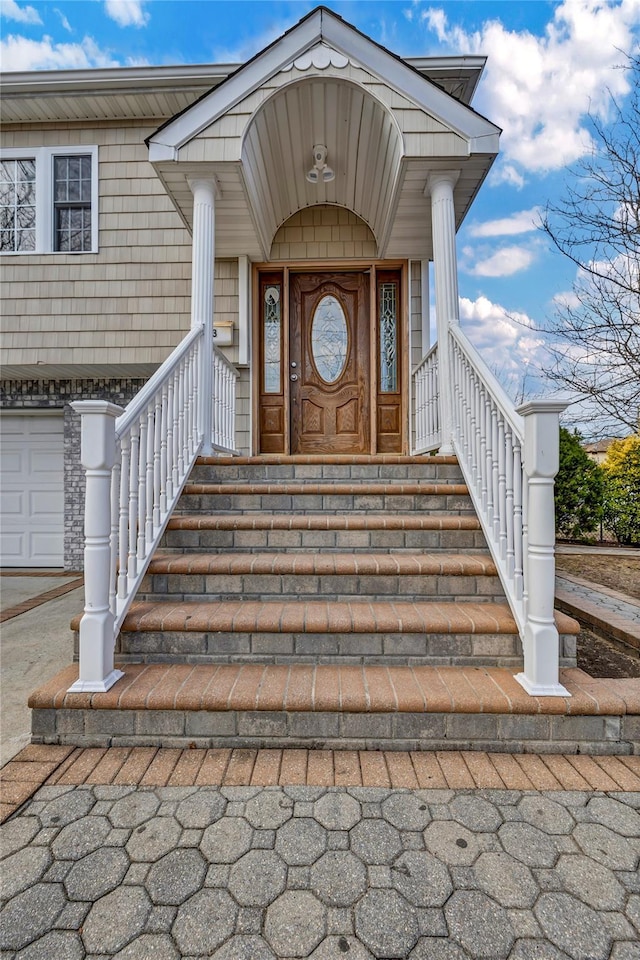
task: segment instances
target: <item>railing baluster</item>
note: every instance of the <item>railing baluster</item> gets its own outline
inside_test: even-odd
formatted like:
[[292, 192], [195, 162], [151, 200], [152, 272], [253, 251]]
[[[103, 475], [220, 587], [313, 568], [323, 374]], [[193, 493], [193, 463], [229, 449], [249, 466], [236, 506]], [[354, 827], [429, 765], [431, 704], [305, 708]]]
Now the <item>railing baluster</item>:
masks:
[[500, 415], [498, 426], [498, 490], [497, 501], [499, 505], [498, 527], [496, 531], [496, 536], [499, 543], [499, 551], [502, 559], [506, 561], [507, 545], [507, 526], [506, 503], [506, 438], [504, 420]]
[[136, 573], [145, 557], [146, 547], [146, 519], [147, 489], [147, 446], [148, 424], [146, 417], [143, 413], [139, 421], [140, 438], [139, 445], [138, 486], [138, 506], [136, 555], [139, 562], [136, 569]]
[[506, 547], [505, 563], [507, 576], [509, 580], [513, 581], [515, 568], [514, 523], [514, 475], [513, 436], [508, 427], [505, 433], [505, 463], [506, 469], [505, 492]]
[[513, 508], [514, 530], [514, 585], [515, 595], [518, 600], [522, 600], [524, 591], [523, 586], [523, 510], [522, 499], [523, 481], [520, 444], [516, 441], [513, 446], [513, 469], [514, 491]]
[[132, 426], [131, 433], [129, 476], [129, 520], [128, 539], [129, 543], [127, 569], [127, 593], [135, 581], [137, 573], [137, 540], [138, 506], [139, 438], [139, 424], [136, 420]]
[[154, 413], [154, 404], [150, 403], [147, 410], [146, 419], [147, 426], [146, 437], [146, 470], [145, 491], [146, 495], [145, 504], [145, 556], [147, 545], [152, 543], [154, 530], [153, 525], [154, 499], [154, 446], [155, 436]]
[[161, 508], [162, 472], [161, 463], [162, 433], [162, 391], [158, 391], [155, 396], [154, 413], [153, 465], [153, 506], [152, 523], [154, 536], [160, 526]]
[[172, 481], [174, 490], [178, 490], [180, 482], [179, 459], [180, 440], [179, 425], [179, 417], [180, 395], [178, 377], [177, 371], [172, 377], [173, 387], [172, 416], [173, 427], [172, 436]]
[[115, 460], [111, 478], [111, 526], [110, 547], [111, 551], [110, 566], [109, 607], [114, 617], [116, 613], [117, 583], [117, 572], [119, 552], [119, 514], [120, 492], [120, 474], [121, 468], [119, 444], [116, 444]]
[[491, 446], [492, 472], [491, 476], [492, 480], [492, 509], [494, 538], [498, 541], [500, 532], [500, 511], [499, 488], [499, 457], [498, 434], [498, 412], [494, 402], [491, 405]]
[[117, 594], [119, 599], [124, 599], [127, 594], [128, 552], [129, 506], [130, 472], [130, 457], [131, 437], [129, 432], [120, 438], [121, 451], [120, 491], [119, 502], [119, 554], [118, 585]]

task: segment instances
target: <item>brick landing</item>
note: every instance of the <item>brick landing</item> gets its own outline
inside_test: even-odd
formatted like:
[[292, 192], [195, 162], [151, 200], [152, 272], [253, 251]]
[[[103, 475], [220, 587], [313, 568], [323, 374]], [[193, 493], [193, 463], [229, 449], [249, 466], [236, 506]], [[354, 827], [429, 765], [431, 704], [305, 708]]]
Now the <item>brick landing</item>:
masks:
[[70, 665], [30, 696], [34, 742], [90, 747], [261, 748], [335, 748], [347, 750], [477, 750], [522, 753], [640, 754], [640, 680], [595, 680], [577, 668], [561, 670], [561, 680], [572, 696], [529, 698], [508, 669], [479, 667], [402, 667], [258, 664], [181, 664], [125, 664], [125, 676], [106, 693], [70, 694], [66, 690], [77, 677], [77, 666]]
[[640, 756], [515, 755], [460, 751], [442, 752], [412, 752], [304, 750], [198, 749], [129, 748], [85, 749], [63, 746], [29, 745], [0, 771], [0, 823], [12, 815], [43, 785], [127, 785], [147, 787], [186, 786], [353, 786], [417, 789], [467, 789], [640, 791]]

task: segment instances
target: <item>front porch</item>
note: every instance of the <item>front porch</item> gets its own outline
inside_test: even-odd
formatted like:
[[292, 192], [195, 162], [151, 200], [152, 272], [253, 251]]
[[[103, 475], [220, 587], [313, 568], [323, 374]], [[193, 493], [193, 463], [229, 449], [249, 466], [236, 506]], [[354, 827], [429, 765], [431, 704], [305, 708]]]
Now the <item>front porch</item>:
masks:
[[[185, 740], [209, 747], [228, 736], [233, 744], [387, 744], [412, 749], [449, 747], [567, 749], [570, 741], [604, 752], [632, 752], [625, 696], [610, 700], [610, 723], [574, 673], [576, 623], [554, 612], [554, 493], [560, 401], [540, 401], [515, 408], [459, 327], [455, 232], [497, 154], [498, 129], [443, 89], [320, 7], [250, 63], [158, 130], [148, 141], [150, 162], [192, 235], [191, 330], [126, 409], [100, 401], [78, 401], [86, 477], [85, 612], [78, 626], [79, 673], [64, 673], [65, 693], [48, 687], [34, 695], [34, 737], [50, 742], [106, 743]], [[237, 299], [214, 296], [217, 264], [237, 264]], [[429, 344], [429, 261], [434, 263], [437, 343]]]

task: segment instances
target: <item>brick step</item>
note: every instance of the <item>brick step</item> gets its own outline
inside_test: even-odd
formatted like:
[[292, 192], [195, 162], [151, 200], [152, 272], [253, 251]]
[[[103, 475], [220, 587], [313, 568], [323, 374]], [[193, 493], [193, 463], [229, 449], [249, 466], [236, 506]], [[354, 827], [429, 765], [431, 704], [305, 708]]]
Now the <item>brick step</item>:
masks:
[[[405, 664], [409, 663], [501, 665], [521, 669], [522, 657], [516, 624], [506, 603], [484, 602], [371, 601], [271, 600], [266, 602], [246, 600], [198, 602], [135, 601], [124, 622], [117, 644], [117, 657], [123, 660], [217, 662], [327, 662]], [[563, 665], [575, 663], [575, 636], [579, 628], [573, 619], [557, 613], [558, 628], [561, 634], [561, 658]], [[72, 623], [77, 649], [78, 616]]]
[[359, 514], [269, 513], [241, 514], [233, 513], [202, 515], [174, 514], [168, 523], [161, 549], [192, 551], [249, 550], [253, 552], [286, 548], [288, 552], [307, 550], [368, 552], [427, 551], [442, 550], [487, 551], [486, 542], [477, 517], [473, 515]]
[[433, 513], [473, 514], [473, 509], [466, 485], [405, 482], [349, 482], [282, 481], [251, 483], [187, 483], [178, 508], [191, 512], [254, 511], [289, 510], [296, 512], [325, 511], [329, 513], [384, 511], [429, 511]]
[[257, 466], [268, 465], [317, 465], [321, 466], [344, 465], [455, 465], [459, 464], [455, 455], [444, 456], [427, 454], [421, 455], [412, 455], [385, 453], [374, 454], [323, 454], [261, 454], [254, 456], [198, 456], [197, 464], [226, 466], [247, 465]]
[[362, 462], [345, 462], [339, 463], [322, 460], [315, 463], [254, 460], [211, 458], [199, 458], [192, 472], [191, 482], [244, 482], [295, 480], [314, 481], [369, 481], [393, 480], [464, 483], [462, 472], [454, 458], [427, 458], [415, 459], [405, 458], [404, 462], [395, 461], [389, 462], [370, 459]]
[[131, 746], [259, 748], [301, 747], [372, 750], [491, 750], [503, 753], [632, 754], [637, 751], [640, 715], [640, 689], [634, 680], [594, 680], [578, 669], [561, 669], [560, 678], [570, 697], [529, 697], [516, 681], [511, 670], [494, 667], [414, 667], [234, 664], [179, 664], [125, 664], [123, 677], [107, 693], [71, 694], [66, 691], [77, 677], [77, 667], [67, 667], [31, 695], [34, 742], [71, 744], [84, 747]]
[[394, 597], [405, 600], [439, 596], [449, 599], [504, 599], [504, 594], [493, 563], [488, 556], [401, 554], [294, 554], [265, 552], [260, 554], [199, 554], [157, 556], [151, 563], [138, 595], [140, 599], [198, 600], [205, 595], [210, 598], [231, 599], [241, 596], [247, 599], [312, 599], [316, 598], [340, 600], [361, 596], [376, 600]]

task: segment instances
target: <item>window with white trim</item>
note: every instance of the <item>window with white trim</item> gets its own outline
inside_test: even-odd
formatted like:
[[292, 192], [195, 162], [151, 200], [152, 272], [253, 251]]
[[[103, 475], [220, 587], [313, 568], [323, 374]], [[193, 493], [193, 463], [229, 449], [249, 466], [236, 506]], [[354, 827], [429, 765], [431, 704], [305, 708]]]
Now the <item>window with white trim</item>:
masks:
[[71, 147], [3, 150], [0, 156], [0, 253], [78, 253], [98, 251], [98, 147]]

